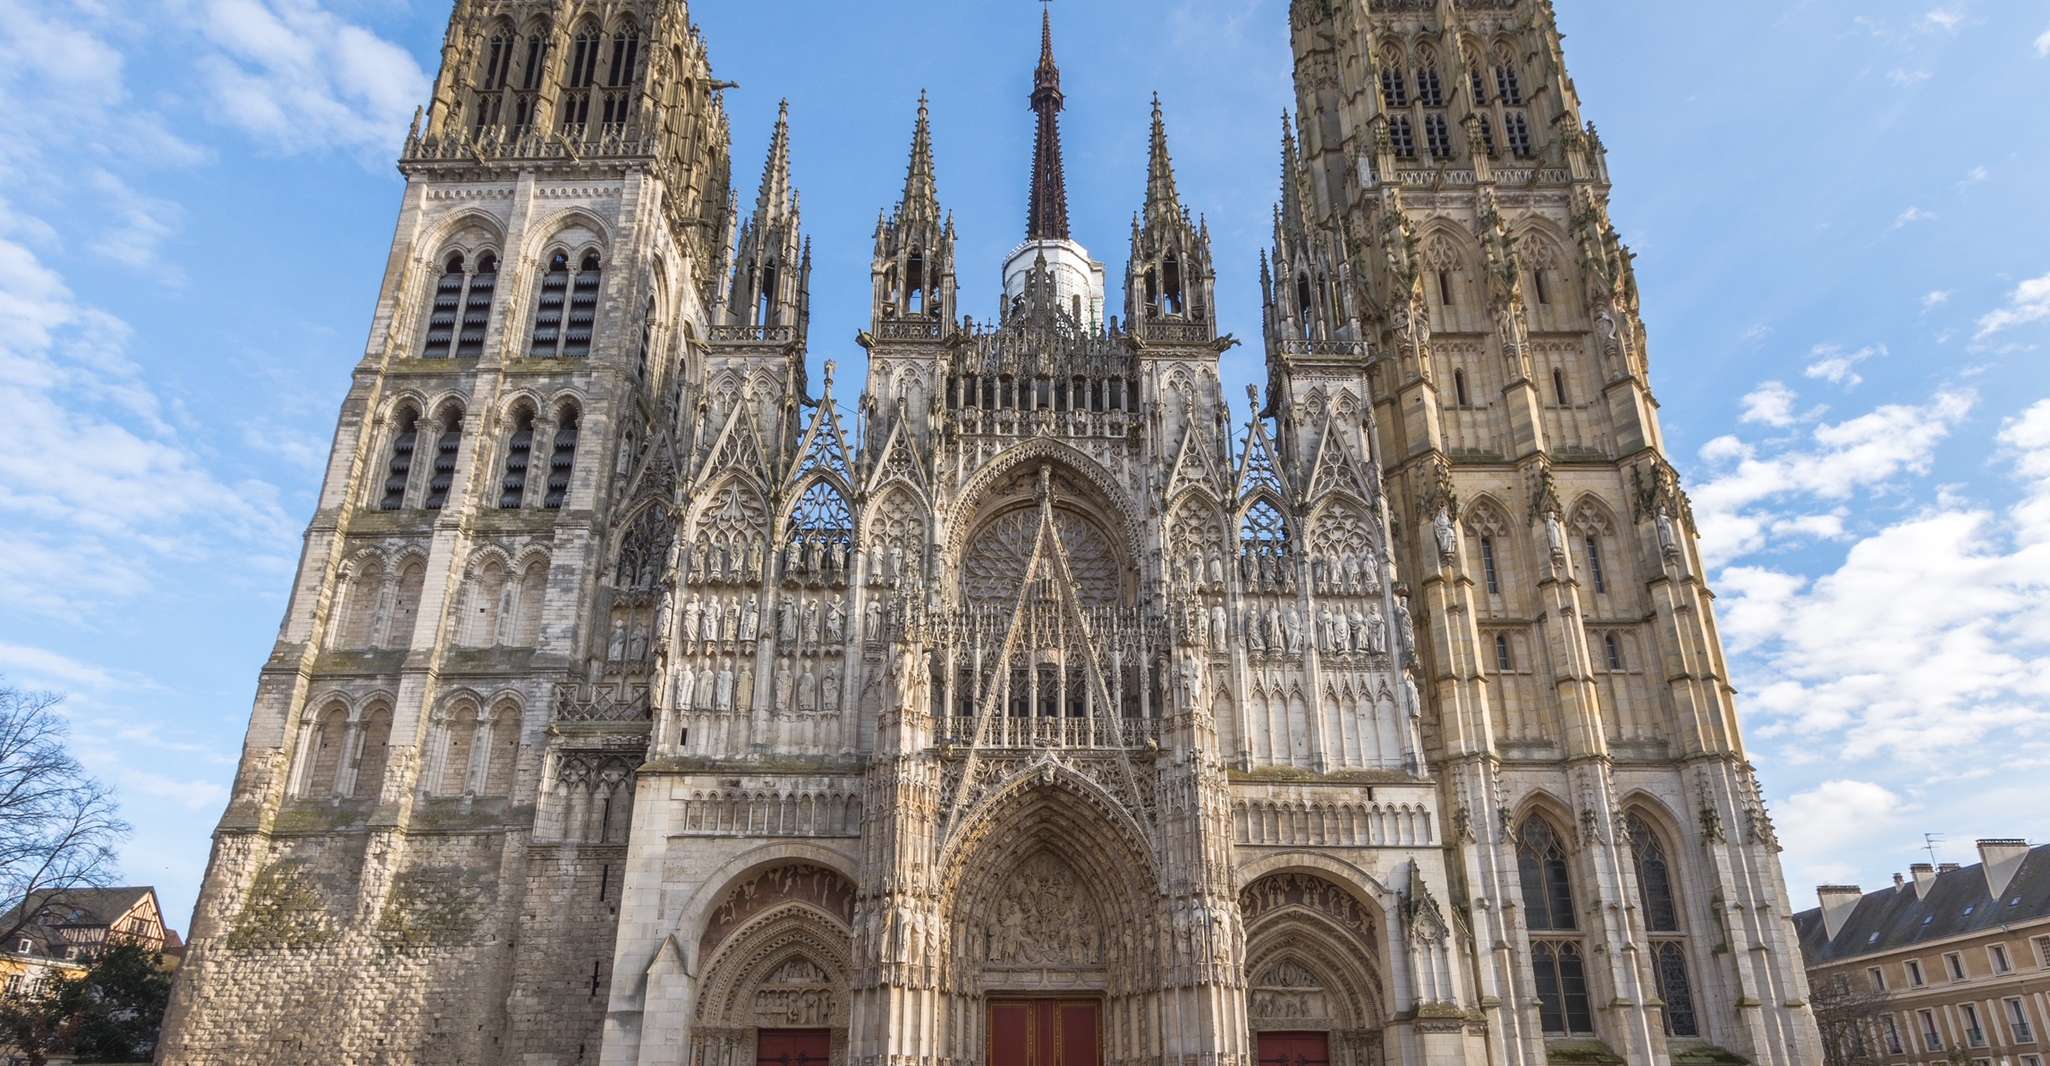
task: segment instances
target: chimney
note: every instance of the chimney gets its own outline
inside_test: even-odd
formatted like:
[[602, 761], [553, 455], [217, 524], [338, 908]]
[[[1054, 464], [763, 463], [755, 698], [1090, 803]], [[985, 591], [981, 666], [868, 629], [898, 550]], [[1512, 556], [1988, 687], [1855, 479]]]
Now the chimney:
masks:
[[1937, 871], [1931, 864], [1923, 863], [1917, 863], [1910, 866], [1910, 874], [1914, 882], [1915, 891], [1918, 899], [1926, 899], [1929, 891], [1935, 883]]
[[1956, 871], [1962, 867], [1957, 863], [1940, 863], [1937, 867], [1937, 872], [1939, 875]]
[[1894, 889], [1897, 891], [1903, 888], [1905, 884], [1905, 879], [1902, 874], [1895, 872], [1892, 877]]
[[1827, 938], [1833, 941], [1861, 900], [1863, 895], [1861, 888], [1854, 885], [1822, 885], [1817, 888]]
[[1990, 896], [1994, 901], [1999, 901], [2030, 851], [2027, 841], [2018, 839], [1982, 839], [1977, 844]]

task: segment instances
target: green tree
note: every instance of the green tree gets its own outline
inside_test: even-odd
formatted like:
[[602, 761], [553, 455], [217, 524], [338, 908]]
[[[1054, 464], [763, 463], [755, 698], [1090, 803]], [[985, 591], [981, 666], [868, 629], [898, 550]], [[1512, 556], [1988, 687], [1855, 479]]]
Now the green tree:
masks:
[[51, 1055], [64, 1054], [89, 1063], [142, 1063], [152, 1059], [170, 991], [171, 975], [163, 969], [161, 955], [137, 945], [117, 942], [94, 955], [82, 974], [53, 977], [32, 993], [0, 999], [0, 1037], [31, 1066], [43, 1066]]

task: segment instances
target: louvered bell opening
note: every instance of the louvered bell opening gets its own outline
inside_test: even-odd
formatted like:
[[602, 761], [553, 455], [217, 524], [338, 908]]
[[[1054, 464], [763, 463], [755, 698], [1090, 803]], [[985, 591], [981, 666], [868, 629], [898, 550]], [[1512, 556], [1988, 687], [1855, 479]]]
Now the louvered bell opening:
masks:
[[455, 354], [463, 358], [476, 358], [482, 353], [495, 291], [496, 274], [487, 269], [471, 279], [462, 317], [461, 326]]
[[549, 509], [560, 509], [565, 503], [570, 487], [578, 434], [577, 426], [573, 422], [558, 431], [550, 463], [548, 486], [545, 505]]
[[586, 357], [590, 353], [600, 281], [600, 275], [594, 271], [586, 271], [577, 277], [571, 297], [562, 353], [567, 357]]
[[517, 509], [522, 505], [531, 456], [533, 437], [533, 431], [523, 429], [513, 434], [509, 442], [505, 476], [502, 482], [501, 509]]
[[455, 330], [458, 308], [462, 295], [463, 277], [460, 273], [452, 272], [445, 275], [439, 280], [430, 314], [424, 352], [427, 357], [444, 357], [448, 355]]
[[406, 488], [409, 479], [411, 462], [416, 440], [416, 432], [409, 430], [402, 433], [395, 439], [393, 457], [389, 466], [380, 508], [388, 512], [403, 508]]
[[455, 431], [445, 431], [438, 441], [425, 507], [430, 510], [438, 510], [444, 508], [452, 487], [460, 438]]
[[568, 280], [566, 272], [551, 271], [544, 279], [538, 298], [532, 349], [533, 356], [546, 358], [555, 356], [557, 352]]

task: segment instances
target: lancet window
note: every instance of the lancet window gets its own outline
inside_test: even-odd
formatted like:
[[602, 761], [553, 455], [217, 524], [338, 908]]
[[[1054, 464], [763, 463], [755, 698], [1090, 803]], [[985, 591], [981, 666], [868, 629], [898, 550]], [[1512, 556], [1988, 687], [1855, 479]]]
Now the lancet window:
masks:
[[410, 406], [401, 409], [396, 420], [380, 505], [381, 510], [390, 511], [402, 509], [405, 505], [413, 459], [418, 439], [418, 412]]
[[561, 509], [565, 504], [570, 490], [579, 434], [579, 412], [573, 405], [566, 405], [558, 416], [556, 430], [552, 444], [544, 506], [549, 509]]
[[556, 250], [551, 256], [538, 293], [530, 353], [533, 358], [583, 358], [590, 354], [602, 274], [599, 256], [595, 251], [586, 253], [573, 271], [568, 253]]
[[463, 412], [459, 406], [451, 404], [442, 410], [438, 423], [433, 460], [427, 491], [423, 504], [428, 510], [440, 510], [446, 505], [453, 489], [455, 473], [461, 444]]
[[634, 85], [639, 67], [641, 43], [639, 29], [629, 20], [613, 35], [605, 84], [602, 121], [608, 125], [624, 125], [631, 116], [633, 108]]
[[566, 132], [576, 131], [589, 122], [593, 90], [596, 82], [602, 36], [594, 26], [587, 23], [577, 30], [572, 40], [569, 61], [564, 73], [564, 89], [559, 106], [559, 126]]
[[1586, 970], [1585, 945], [1579, 933], [1569, 859], [1565, 845], [1551, 823], [1540, 815], [1526, 819], [1519, 830], [1517, 852], [1526, 929], [1530, 935], [1532, 967], [1543, 1031], [1553, 1034], [1582, 1034], [1594, 1031]]
[[523, 407], [514, 414], [513, 427], [507, 439], [503, 476], [501, 480], [499, 505], [500, 509], [518, 509], [523, 505], [534, 445], [535, 423], [533, 410]]
[[1687, 960], [1684, 915], [1676, 899], [1673, 871], [1663, 837], [1641, 813], [1633, 812], [1626, 817], [1626, 826], [1630, 837], [1644, 923], [1651, 940], [1651, 960], [1654, 979], [1665, 1006], [1665, 1027], [1670, 1036], [1691, 1037], [1701, 1035]]
[[451, 254], [437, 283], [430, 311], [423, 355], [429, 358], [476, 358], [482, 354], [497, 283], [497, 257], [487, 251], [478, 257], [475, 271], [466, 271], [464, 255]]

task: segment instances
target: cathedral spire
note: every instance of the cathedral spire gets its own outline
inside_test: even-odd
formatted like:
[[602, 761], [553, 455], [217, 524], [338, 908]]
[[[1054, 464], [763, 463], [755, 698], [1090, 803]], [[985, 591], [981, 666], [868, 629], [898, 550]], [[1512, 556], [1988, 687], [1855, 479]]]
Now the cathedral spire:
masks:
[[1031, 101], [1037, 120], [1027, 237], [1031, 240], [1066, 240], [1070, 238], [1067, 197], [1061, 151], [1058, 116], [1064, 106], [1060, 72], [1054, 57], [1049, 9], [1043, 13], [1042, 50]]
[[926, 94], [921, 92], [916, 123], [902, 202], [904, 216], [937, 217], [939, 211], [929, 111], [929, 102]]
[[1289, 115], [1284, 111], [1282, 118], [1282, 187], [1279, 211], [1286, 224], [1293, 227], [1301, 227], [1305, 221], [1303, 201], [1301, 195], [1299, 159], [1294, 127]]
[[790, 170], [789, 102], [786, 98], [781, 103], [768, 155], [764, 167], [756, 214], [757, 221], [764, 220], [774, 214], [780, 214], [787, 208], [794, 214], [795, 203]]
[[1171, 218], [1180, 216], [1181, 208], [1168, 144], [1160, 98], [1156, 92], [1153, 98], [1147, 198], [1145, 213], [1149, 222], [1159, 219], [1164, 211]]

